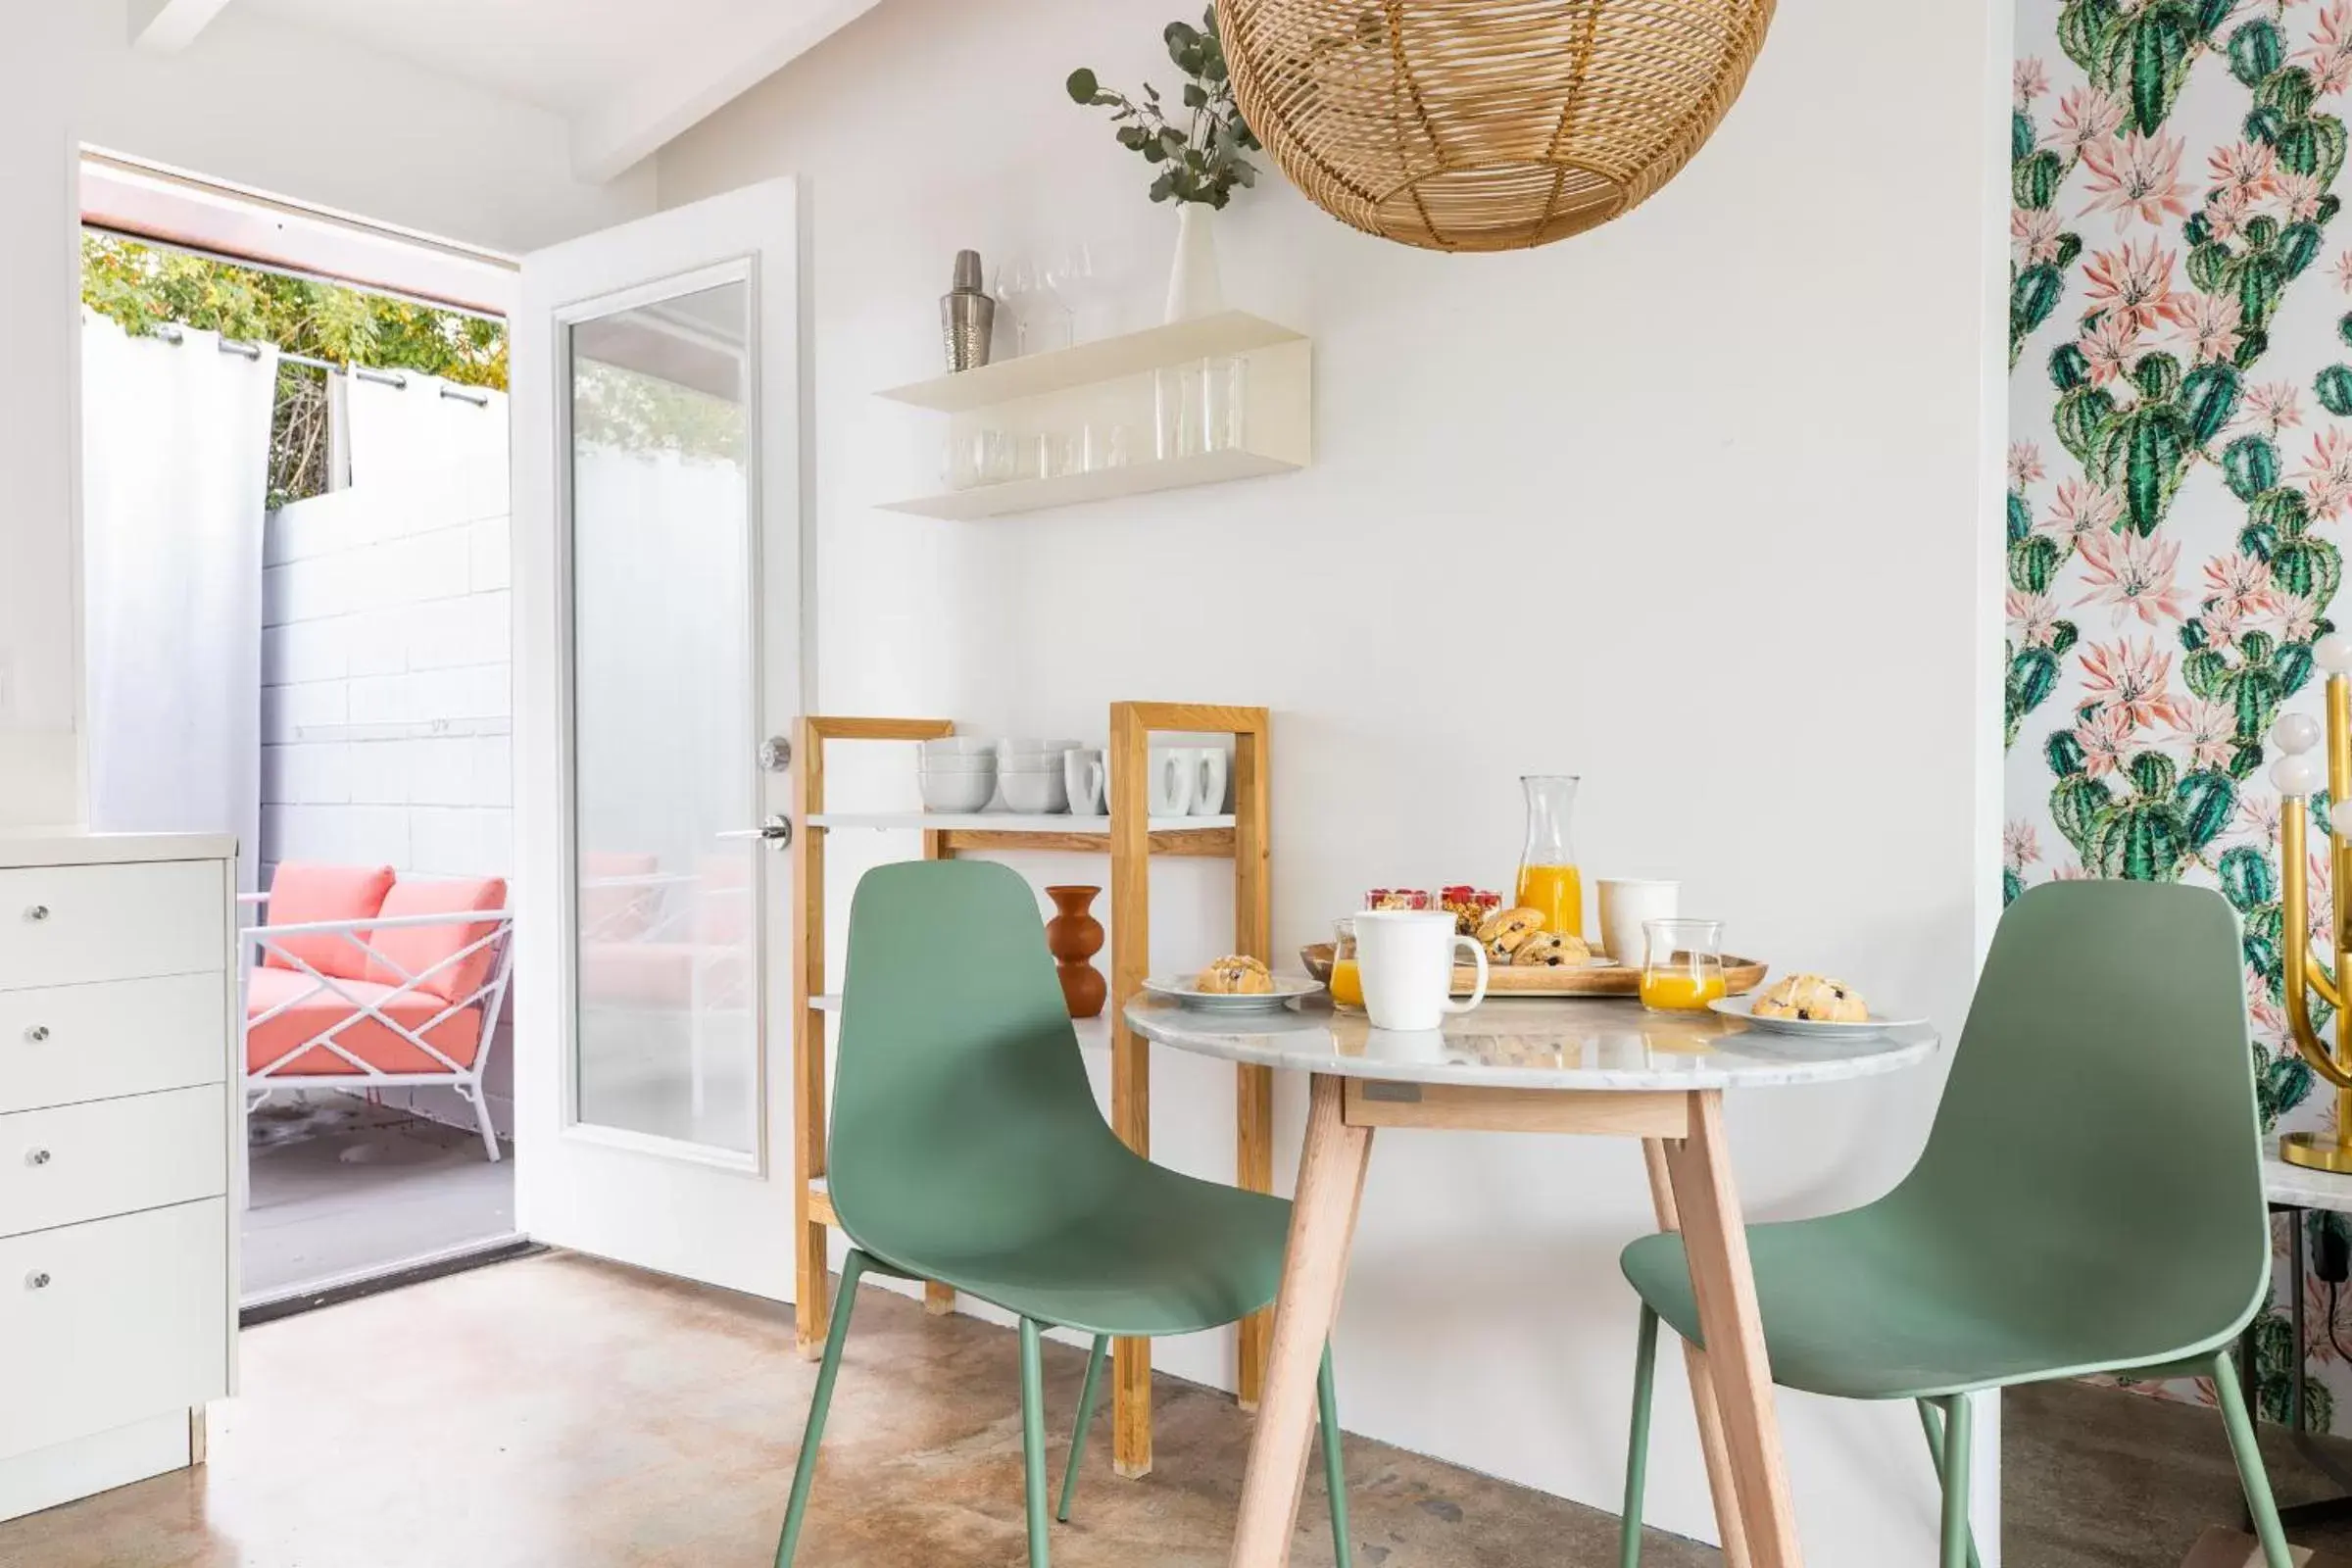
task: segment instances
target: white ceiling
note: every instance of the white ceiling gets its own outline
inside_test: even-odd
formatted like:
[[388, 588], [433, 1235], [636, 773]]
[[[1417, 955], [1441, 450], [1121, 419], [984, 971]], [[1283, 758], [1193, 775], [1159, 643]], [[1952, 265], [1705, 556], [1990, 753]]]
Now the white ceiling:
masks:
[[228, 0], [239, 7], [310, 27], [564, 116], [571, 122], [575, 163], [584, 176], [602, 180], [616, 174], [873, 6], [878, 0]]

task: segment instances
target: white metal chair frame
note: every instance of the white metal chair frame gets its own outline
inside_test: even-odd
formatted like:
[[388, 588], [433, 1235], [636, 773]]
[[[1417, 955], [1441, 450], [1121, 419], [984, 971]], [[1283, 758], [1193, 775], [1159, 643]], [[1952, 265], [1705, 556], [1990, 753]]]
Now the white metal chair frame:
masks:
[[[246, 1041], [253, 1028], [303, 1003], [328, 995], [349, 1009], [339, 1020], [260, 1067], [247, 1067], [248, 1113], [281, 1090], [340, 1090], [449, 1086], [471, 1105], [489, 1161], [502, 1158], [482, 1086], [506, 994], [512, 958], [512, 912], [499, 909], [246, 927], [240, 936], [253, 946], [256, 964], [271, 955], [312, 981], [304, 992], [245, 1020]], [[334, 936], [401, 978], [388, 997], [373, 1002], [345, 989], [350, 981], [321, 973], [312, 962], [281, 945], [287, 937]], [[489, 932], [415, 974], [368, 944], [368, 933], [382, 929], [489, 925]], [[442, 1065], [442, 1071], [386, 1072], [368, 1061], [336, 1038], [365, 1018], [373, 1020]], [[466, 998], [444, 1004], [437, 994], [419, 990], [424, 981], [443, 970], [461, 965], [488, 948], [496, 955], [485, 982]], [[471, 1066], [462, 1064], [426, 1039], [430, 1031], [468, 1008], [480, 1007], [481, 1025]], [[386, 1004], [416, 994], [442, 1004], [429, 1018], [412, 1028], [383, 1010]], [[351, 1064], [346, 1073], [295, 1073], [286, 1065], [318, 1048]], [[268, 894], [242, 896], [240, 903], [263, 904]]]

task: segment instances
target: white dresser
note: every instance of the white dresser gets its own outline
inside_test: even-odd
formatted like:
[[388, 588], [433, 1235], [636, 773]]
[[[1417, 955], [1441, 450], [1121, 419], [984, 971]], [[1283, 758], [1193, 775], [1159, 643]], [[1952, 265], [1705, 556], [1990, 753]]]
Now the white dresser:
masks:
[[227, 837], [0, 833], [0, 1520], [202, 1460], [202, 1404], [228, 1393], [234, 1372], [236, 1226], [242, 1171], [235, 1067], [234, 842]]

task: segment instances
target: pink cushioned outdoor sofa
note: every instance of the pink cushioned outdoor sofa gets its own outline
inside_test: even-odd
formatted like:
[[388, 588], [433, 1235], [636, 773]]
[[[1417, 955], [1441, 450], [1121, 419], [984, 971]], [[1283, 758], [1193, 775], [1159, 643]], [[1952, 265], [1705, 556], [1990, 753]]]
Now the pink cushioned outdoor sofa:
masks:
[[489, 1160], [501, 1157], [481, 1087], [508, 982], [512, 924], [503, 878], [399, 878], [390, 866], [355, 867], [289, 861], [277, 865], [269, 895], [267, 922], [242, 932], [260, 957], [246, 975], [245, 1080], [251, 1109], [281, 1090], [440, 1086], [452, 1088], [472, 1106]]

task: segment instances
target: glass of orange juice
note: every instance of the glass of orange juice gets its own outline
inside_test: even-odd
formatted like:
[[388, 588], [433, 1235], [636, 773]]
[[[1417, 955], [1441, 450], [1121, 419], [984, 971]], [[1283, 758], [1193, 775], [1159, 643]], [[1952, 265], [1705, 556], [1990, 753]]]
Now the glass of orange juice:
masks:
[[1705, 1010], [1711, 1002], [1726, 995], [1721, 949], [1722, 921], [1678, 918], [1649, 920], [1643, 923], [1645, 953], [1640, 980], [1640, 996], [1644, 1007], [1661, 1012], [1693, 1012]]
[[1345, 1010], [1361, 1011], [1364, 1007], [1361, 974], [1357, 956], [1353, 920], [1344, 918], [1335, 923], [1334, 957], [1328, 986], [1334, 1005]]
[[1541, 912], [1544, 930], [1582, 938], [1584, 899], [1580, 868], [1569, 832], [1580, 778], [1567, 775], [1525, 775], [1521, 780], [1526, 802], [1526, 835], [1515, 889], [1516, 905]]

